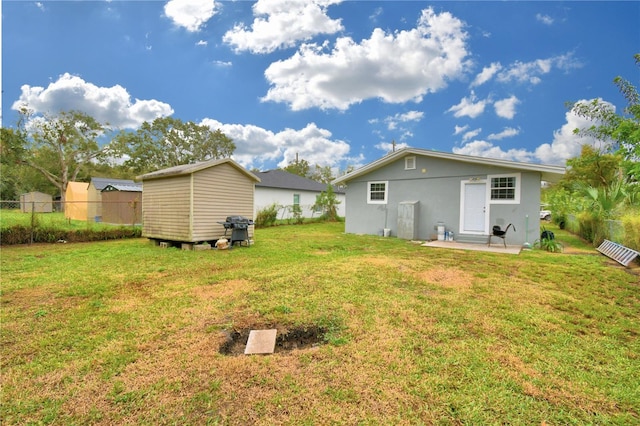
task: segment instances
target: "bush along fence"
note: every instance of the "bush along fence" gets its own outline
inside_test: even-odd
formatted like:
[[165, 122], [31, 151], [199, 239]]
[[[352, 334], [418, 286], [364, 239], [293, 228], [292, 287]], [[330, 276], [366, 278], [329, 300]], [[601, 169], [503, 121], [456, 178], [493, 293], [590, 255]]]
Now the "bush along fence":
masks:
[[640, 217], [633, 215], [626, 216], [621, 220], [605, 220], [600, 223], [593, 220], [589, 220], [589, 216], [582, 216], [571, 214], [567, 215], [565, 225], [567, 230], [593, 243], [594, 246], [599, 246], [605, 239], [622, 245], [640, 252]]
[[[94, 215], [90, 217], [86, 212], [86, 205], [83, 212], [79, 204], [70, 202], [66, 203], [43, 204], [31, 201], [26, 202], [22, 201], [0, 201], [0, 245], [43, 243], [96, 241], [127, 238], [136, 238], [141, 236], [141, 227], [137, 218], [141, 216], [136, 205], [129, 203], [107, 204], [102, 203], [99, 210], [96, 205], [91, 211], [109, 215], [110, 223], [102, 222], [102, 216]], [[69, 208], [67, 215], [62, 211]]]

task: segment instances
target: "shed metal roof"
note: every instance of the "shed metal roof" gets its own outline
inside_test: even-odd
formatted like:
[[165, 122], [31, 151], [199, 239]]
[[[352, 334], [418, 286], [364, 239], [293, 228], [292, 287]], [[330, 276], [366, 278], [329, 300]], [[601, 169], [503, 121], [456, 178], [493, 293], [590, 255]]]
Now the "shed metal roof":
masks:
[[[285, 189], [301, 190], [317, 192], [326, 191], [327, 185], [304, 177], [281, 170], [270, 170], [263, 172], [258, 172], [257, 174], [261, 181], [260, 183], [256, 184], [256, 187], [263, 187]], [[334, 189], [335, 192], [342, 193], [345, 191]]]
[[403, 148], [368, 164], [350, 173], [344, 175], [336, 179], [331, 183], [335, 185], [344, 184], [353, 179], [367, 174], [403, 157], [410, 155], [416, 155], [450, 160], [469, 163], [503, 167], [524, 171], [536, 171], [541, 173], [541, 180], [549, 182], [556, 182], [565, 174], [565, 167], [559, 166], [517, 162], [506, 160], [457, 154], [422, 149], [410, 148]]
[[136, 192], [142, 192], [143, 188], [141, 183], [136, 183], [134, 182], [130, 184], [110, 184], [105, 187], [102, 191], [104, 192], [111, 191]]
[[111, 185], [126, 185], [137, 184], [133, 180], [125, 179], [101, 178], [103, 177], [92, 177], [91, 182], [98, 191], [102, 191], [106, 186]]

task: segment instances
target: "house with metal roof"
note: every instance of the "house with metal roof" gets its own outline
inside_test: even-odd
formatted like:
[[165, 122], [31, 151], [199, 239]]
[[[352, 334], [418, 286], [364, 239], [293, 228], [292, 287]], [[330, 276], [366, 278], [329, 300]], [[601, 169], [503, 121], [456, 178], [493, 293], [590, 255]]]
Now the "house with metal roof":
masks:
[[565, 167], [526, 163], [411, 148], [405, 148], [387, 155], [352, 172], [335, 179], [332, 184], [345, 186], [346, 199], [345, 232], [352, 233], [389, 235], [412, 240], [425, 240], [440, 239], [440, 231], [449, 232], [458, 242], [487, 243], [495, 225], [504, 230], [511, 224], [506, 241], [513, 246], [535, 241], [540, 232], [539, 208], [542, 181], [554, 182], [560, 179], [565, 171]]
[[[278, 219], [292, 219], [295, 204], [300, 207], [302, 217], [310, 218], [319, 216], [323, 213], [313, 208], [316, 201], [316, 197], [327, 190], [327, 184], [322, 183], [294, 174], [281, 170], [269, 170], [269, 171], [255, 173], [260, 179], [255, 188], [255, 195], [254, 216], [259, 211], [275, 204], [279, 207]], [[344, 217], [345, 209], [345, 195], [343, 190], [333, 187], [334, 192], [338, 201], [337, 210], [339, 216]]]

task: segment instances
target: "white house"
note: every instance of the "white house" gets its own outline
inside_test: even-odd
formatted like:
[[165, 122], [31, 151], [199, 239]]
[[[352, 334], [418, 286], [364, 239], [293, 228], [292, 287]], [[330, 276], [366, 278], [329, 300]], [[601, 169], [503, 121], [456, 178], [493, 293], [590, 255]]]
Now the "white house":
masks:
[[[327, 190], [328, 185], [281, 170], [271, 170], [255, 174], [260, 178], [260, 182], [255, 183], [254, 218], [258, 211], [265, 209], [275, 203], [279, 208], [278, 219], [288, 219], [293, 217], [293, 205], [299, 205], [303, 217], [310, 218], [322, 214], [318, 211], [314, 211], [313, 207], [316, 202], [316, 197]], [[334, 192], [338, 201], [337, 210], [339, 216], [344, 217], [345, 213], [345, 195], [343, 190], [334, 187]]]

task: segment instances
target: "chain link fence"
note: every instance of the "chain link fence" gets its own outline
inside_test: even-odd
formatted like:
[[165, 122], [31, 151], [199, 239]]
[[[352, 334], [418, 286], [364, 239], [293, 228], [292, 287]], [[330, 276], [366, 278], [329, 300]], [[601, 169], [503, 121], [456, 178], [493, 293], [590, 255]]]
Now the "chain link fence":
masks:
[[90, 241], [104, 239], [123, 238], [140, 235], [142, 218], [141, 203], [136, 200], [91, 202], [40, 200], [0, 200], [0, 243], [5, 244], [20, 244], [38, 242], [54, 242], [58, 240]]

